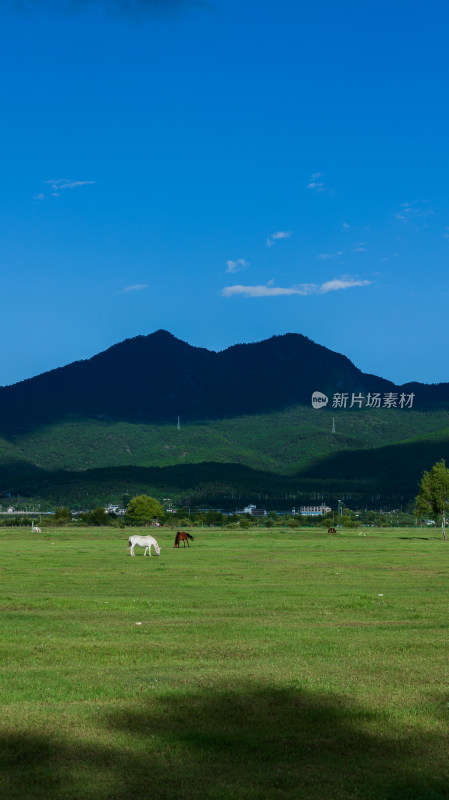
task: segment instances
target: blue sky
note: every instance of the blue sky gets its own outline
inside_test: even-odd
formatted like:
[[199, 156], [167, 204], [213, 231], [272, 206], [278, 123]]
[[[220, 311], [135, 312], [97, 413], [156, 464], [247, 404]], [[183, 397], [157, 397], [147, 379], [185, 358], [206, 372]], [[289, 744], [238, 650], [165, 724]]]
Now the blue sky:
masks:
[[211, 0], [202, 3], [177, 0], [0, 0], [0, 46], [3, 80], [0, 88], [2, 161], [0, 243], [2, 290], [0, 384], [6, 385], [78, 359], [87, 358], [121, 340], [163, 328], [191, 344], [219, 350], [236, 343], [256, 341], [287, 332], [298, 332], [348, 357], [362, 370], [397, 381], [448, 382], [449, 136], [448, 69], [449, 5], [437, 1], [283, 0]]

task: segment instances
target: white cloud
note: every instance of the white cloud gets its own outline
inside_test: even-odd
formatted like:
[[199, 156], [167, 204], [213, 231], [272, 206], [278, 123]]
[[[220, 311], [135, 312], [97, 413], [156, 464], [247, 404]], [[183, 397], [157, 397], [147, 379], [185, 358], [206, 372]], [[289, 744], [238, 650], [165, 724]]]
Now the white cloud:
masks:
[[270, 246], [274, 245], [275, 241], [278, 240], [290, 238], [292, 235], [292, 231], [277, 231], [269, 236], [266, 241], [266, 246], [270, 247]]
[[445, 238], [449, 238], [449, 226], [446, 226], [445, 231], [444, 233], [443, 231], [443, 237]]
[[75, 181], [64, 179], [54, 179], [45, 181], [46, 184], [50, 185], [54, 192], [59, 192], [66, 189], [70, 189], [77, 188], [82, 186], [95, 184], [95, 181]]
[[321, 260], [325, 260], [329, 259], [343, 255], [342, 251], [338, 251], [334, 253], [321, 253], [317, 258]]
[[122, 289], [120, 293], [124, 293], [140, 291], [147, 289], [149, 285], [147, 284], [138, 284], [134, 285], [128, 286]]
[[348, 223], [344, 222], [343, 221], [342, 226], [343, 230], [349, 230], [351, 226]]
[[279, 231], [272, 234], [271, 237], [272, 238], [276, 240], [277, 239], [281, 239], [288, 238], [292, 235], [292, 231]]
[[343, 276], [320, 284], [310, 283], [294, 285], [291, 287], [273, 287], [273, 280], [264, 285], [256, 285], [252, 286], [236, 285], [223, 288], [221, 294], [225, 297], [231, 297], [237, 295], [241, 295], [249, 297], [260, 297], [289, 296], [293, 295], [306, 296], [316, 294], [326, 294], [329, 292], [370, 285], [371, 281], [354, 278], [350, 276]]
[[304, 294], [297, 289], [293, 288], [284, 288], [265, 285], [246, 286], [240, 285], [236, 285], [223, 288], [222, 293], [223, 297], [229, 297], [240, 294], [252, 297], [262, 297], [287, 295]]
[[434, 211], [424, 203], [416, 202], [409, 203], [409, 202], [400, 203], [400, 211], [396, 212], [395, 218], [404, 222], [409, 222], [418, 218], [425, 218], [434, 215]]
[[364, 242], [360, 242], [356, 244], [356, 245], [352, 250], [352, 252], [356, 253], [357, 252], [367, 252], [367, 249]]
[[244, 259], [238, 259], [236, 260], [229, 260], [225, 262], [227, 266], [226, 271], [228, 273], [234, 273], [239, 271], [249, 266], [249, 262]]
[[60, 197], [62, 191], [66, 189], [72, 189], [94, 184], [95, 184], [95, 181], [83, 181], [63, 179], [51, 179], [44, 182], [48, 186], [53, 190], [48, 195], [42, 192], [32, 198], [40, 200], [44, 199], [48, 196], [55, 197]]
[[316, 192], [322, 192], [329, 191], [328, 187], [325, 184], [321, 179], [324, 173], [318, 172], [312, 174], [306, 187], [308, 189], [312, 190]]
[[326, 282], [319, 287], [319, 293], [321, 294], [326, 293], [330, 291], [336, 291], [356, 287], [366, 286], [371, 284], [372, 281], [355, 279], [348, 276], [342, 278], [336, 279]]

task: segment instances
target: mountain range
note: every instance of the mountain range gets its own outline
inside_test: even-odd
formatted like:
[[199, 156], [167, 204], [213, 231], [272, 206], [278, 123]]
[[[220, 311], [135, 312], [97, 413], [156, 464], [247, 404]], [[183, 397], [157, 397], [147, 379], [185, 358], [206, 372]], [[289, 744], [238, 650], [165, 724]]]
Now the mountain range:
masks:
[[[361, 497], [383, 495], [391, 488], [391, 496], [411, 497], [421, 471], [433, 465], [427, 461], [448, 456], [449, 383], [397, 385], [378, 376], [363, 373], [348, 359], [298, 334], [287, 334], [251, 344], [239, 344], [220, 352], [194, 347], [161, 330], [146, 336], [128, 339], [87, 360], [79, 361], [0, 389], [0, 493], [18, 493], [55, 502], [86, 503], [87, 494], [102, 503], [120, 491], [145, 490], [212, 500], [239, 493], [249, 499], [256, 493], [311, 496], [319, 492], [340, 494], [349, 488]], [[367, 407], [368, 396], [410, 397], [412, 407]], [[316, 411], [310, 399], [316, 390], [330, 398], [326, 407]], [[347, 395], [347, 406], [333, 408], [332, 397]], [[349, 407], [353, 395], [364, 400]]]
[[318, 390], [331, 395], [337, 391], [349, 393], [399, 392], [414, 393], [419, 404], [449, 403], [449, 383], [432, 385], [413, 383], [398, 386], [380, 377], [363, 373], [349, 359], [322, 346], [299, 334], [288, 334], [252, 344], [238, 344], [219, 353], [192, 346], [161, 330], [146, 336], [140, 336], [126, 340], [87, 360], [78, 361], [10, 386], [0, 388], [0, 431], [6, 434], [65, 419], [91, 418], [141, 422], [165, 423], [181, 417], [183, 421], [217, 419], [279, 411], [297, 404], [310, 405], [312, 392]]

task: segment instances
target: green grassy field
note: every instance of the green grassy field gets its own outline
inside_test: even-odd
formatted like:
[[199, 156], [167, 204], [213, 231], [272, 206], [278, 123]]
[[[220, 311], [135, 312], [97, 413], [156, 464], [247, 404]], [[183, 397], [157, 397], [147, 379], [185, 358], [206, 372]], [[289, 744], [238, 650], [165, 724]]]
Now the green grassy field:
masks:
[[230, 532], [197, 528], [190, 549], [173, 550], [174, 532], [162, 528], [156, 534], [162, 549], [160, 558], [128, 557], [126, 534], [112, 530], [53, 530], [40, 535], [17, 530], [0, 530], [1, 622], [0, 632], [1, 692], [0, 796], [6, 799], [128, 800], [141, 798], [282, 799], [440, 800], [449, 797], [448, 732], [449, 713], [447, 596], [449, 547], [434, 531], [401, 529], [349, 531], [333, 536], [319, 530]]

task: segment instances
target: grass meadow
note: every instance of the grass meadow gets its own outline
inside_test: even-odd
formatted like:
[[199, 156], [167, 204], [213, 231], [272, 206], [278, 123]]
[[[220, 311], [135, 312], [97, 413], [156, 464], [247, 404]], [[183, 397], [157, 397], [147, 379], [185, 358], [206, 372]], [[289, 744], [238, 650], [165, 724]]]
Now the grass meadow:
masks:
[[234, 532], [197, 528], [190, 548], [173, 549], [174, 531], [157, 530], [162, 556], [146, 558], [138, 547], [135, 558], [128, 557], [127, 532], [108, 529], [50, 530], [37, 534], [13, 528], [0, 530], [0, 690], [0, 796], [6, 800], [91, 800], [188, 799], [235, 800], [297, 798], [311, 800], [441, 800], [449, 797], [449, 746], [448, 579], [449, 544], [440, 539], [436, 530], [367, 529], [330, 535], [320, 529]]

